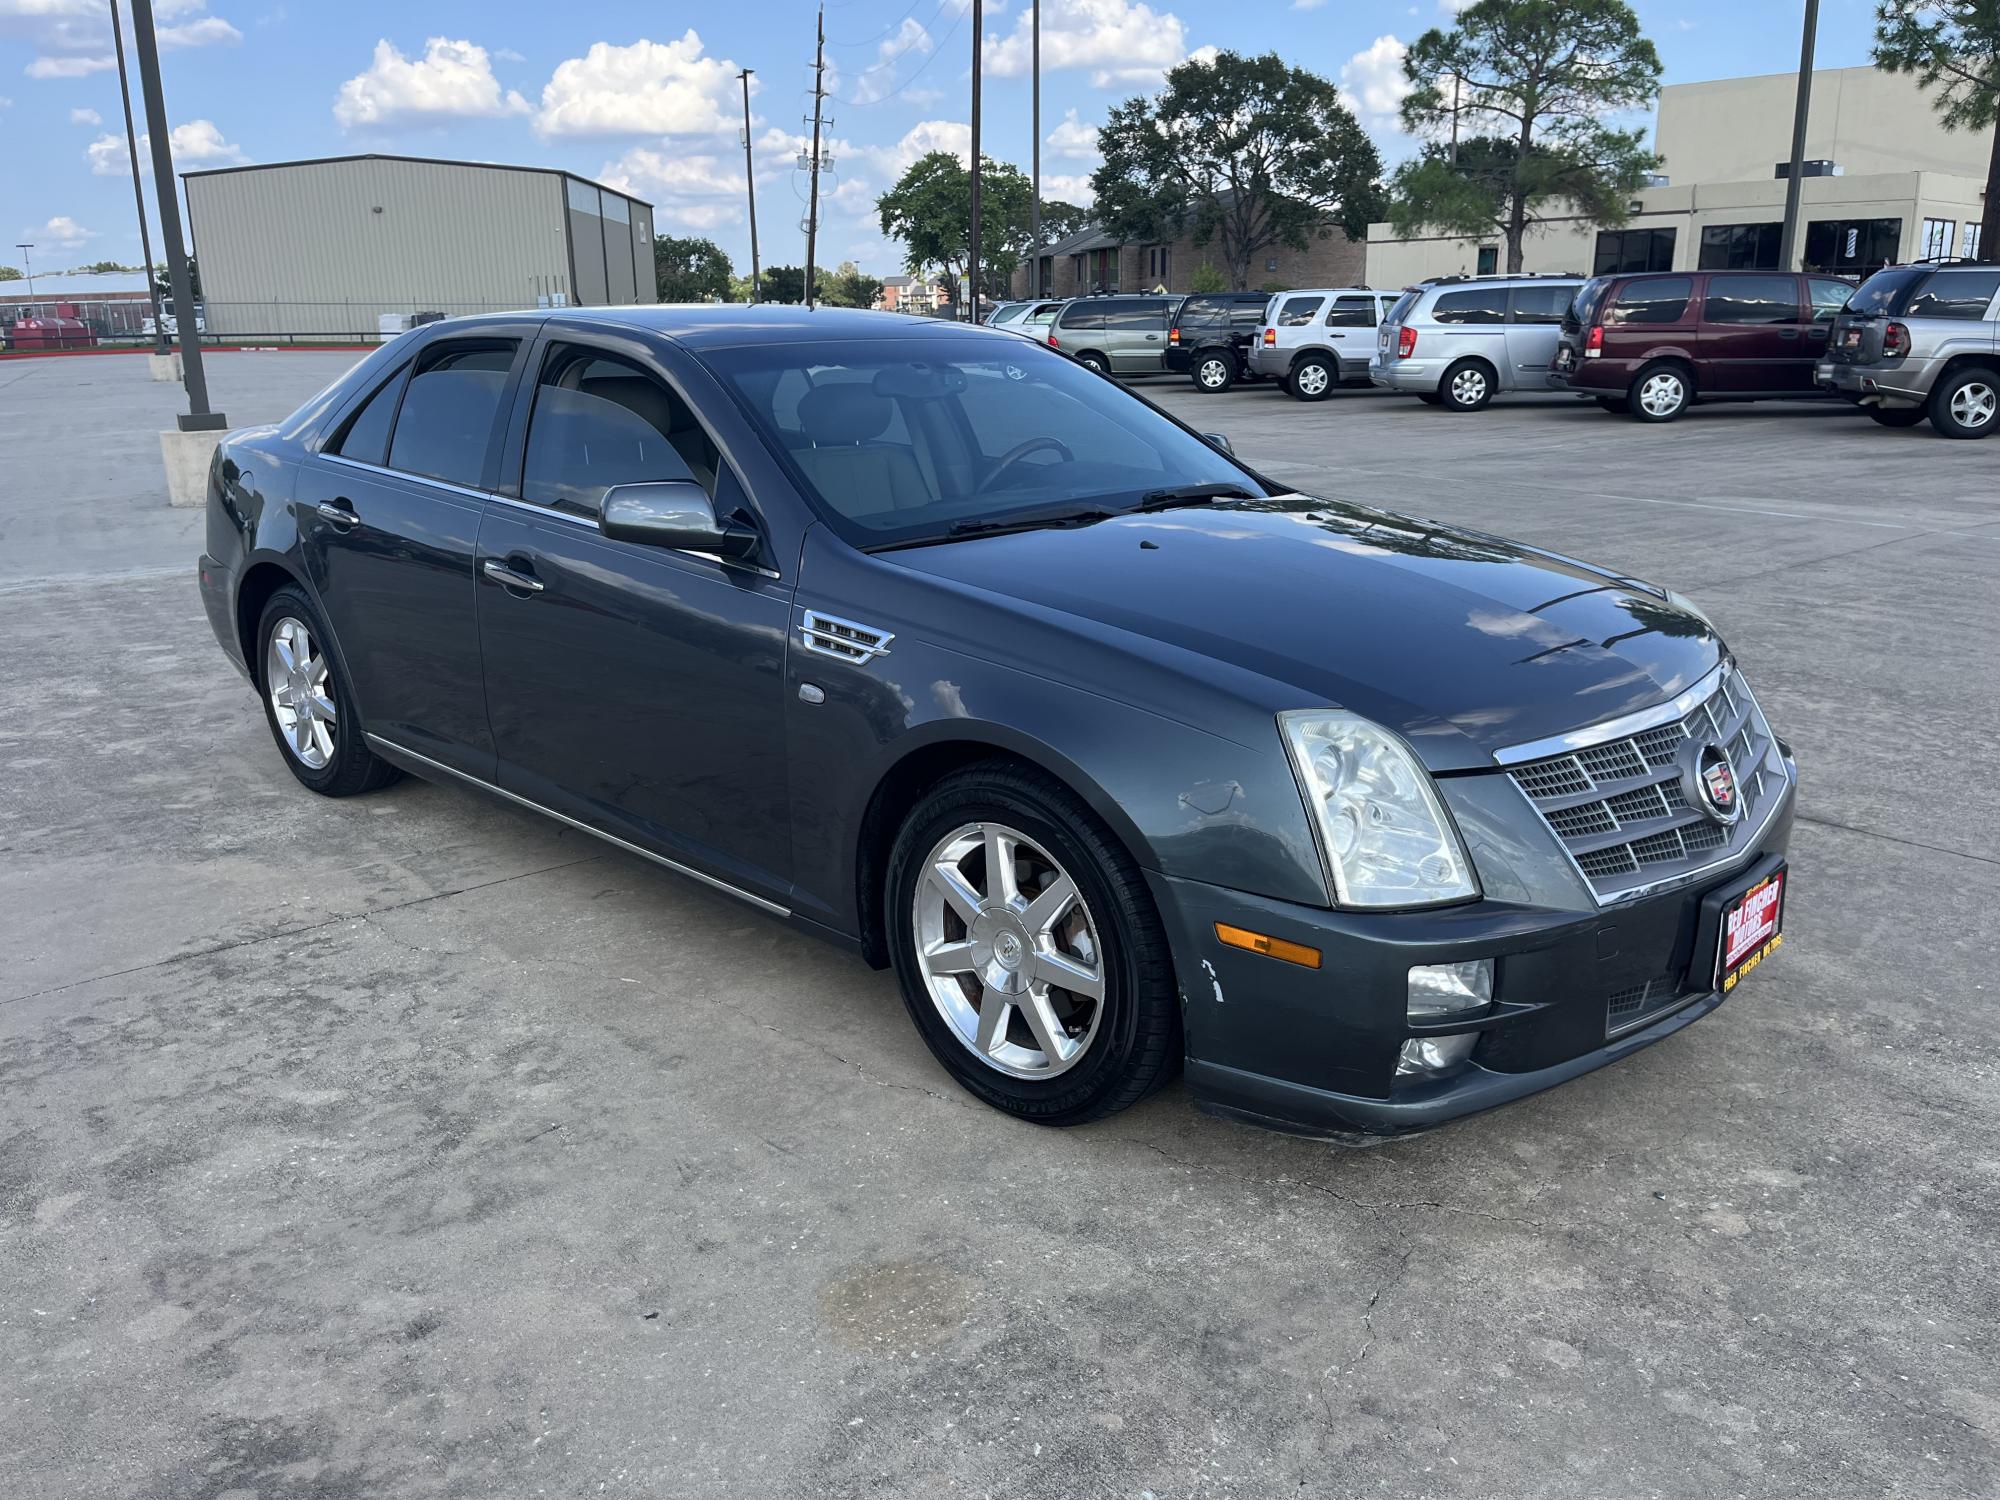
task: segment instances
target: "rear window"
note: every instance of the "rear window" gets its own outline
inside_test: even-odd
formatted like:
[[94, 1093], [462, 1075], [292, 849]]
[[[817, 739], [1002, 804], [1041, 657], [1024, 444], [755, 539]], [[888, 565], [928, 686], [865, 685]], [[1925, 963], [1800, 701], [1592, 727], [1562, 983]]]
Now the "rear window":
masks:
[[1504, 287], [1487, 286], [1440, 293], [1433, 307], [1433, 320], [1439, 323], [1460, 325], [1505, 323], [1508, 293]]
[[516, 345], [510, 342], [481, 346], [447, 346], [428, 355], [405, 389], [388, 455], [389, 468], [469, 487], [480, 486]]
[[1800, 309], [1796, 279], [1789, 275], [1711, 275], [1708, 282], [1703, 317], [1709, 323], [1740, 325], [1790, 324], [1799, 321]]
[[1322, 297], [1295, 297], [1284, 298], [1275, 320], [1276, 326], [1293, 327], [1310, 325], [1316, 318], [1325, 301]]
[[1565, 327], [1575, 330], [1588, 326], [1594, 322], [1607, 292], [1613, 281], [1608, 278], [1598, 278], [1587, 282], [1576, 291], [1564, 320]]
[[1973, 321], [1983, 319], [1996, 290], [2000, 290], [2000, 271], [1950, 271], [1937, 273], [1911, 297], [1904, 315], [1914, 318], [1927, 317]]
[[1897, 267], [1879, 271], [1865, 281], [1849, 302], [1849, 311], [1868, 316], [1900, 316], [1909, 293], [1932, 273], [1926, 267]]
[[1158, 299], [1114, 304], [1104, 309], [1104, 328], [1109, 331], [1151, 331], [1163, 327], [1168, 304]]
[[1608, 325], [1674, 324], [1683, 321], [1692, 293], [1692, 282], [1688, 277], [1659, 277], [1628, 281], [1619, 292], [1613, 304], [1604, 311], [1603, 322]]
[[1061, 312], [1056, 321], [1056, 326], [1065, 329], [1096, 330], [1104, 328], [1103, 309], [1101, 305], [1078, 303], [1071, 303]]
[[1384, 321], [1392, 323], [1401, 323], [1406, 317], [1420, 295], [1420, 290], [1414, 288], [1404, 291], [1391, 308]]
[[1336, 298], [1324, 321], [1328, 327], [1374, 327], [1377, 319], [1377, 302], [1373, 296], [1344, 296]]

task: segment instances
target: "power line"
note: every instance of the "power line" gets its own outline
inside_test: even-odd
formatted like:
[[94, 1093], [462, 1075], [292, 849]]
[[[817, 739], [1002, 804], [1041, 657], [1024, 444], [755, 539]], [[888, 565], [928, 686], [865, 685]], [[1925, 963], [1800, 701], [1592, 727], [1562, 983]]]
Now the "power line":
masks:
[[[912, 4], [899, 16], [882, 30], [867, 38], [858, 41], [844, 42], [835, 39], [833, 43], [836, 47], [863, 47], [871, 45], [894, 30], [923, 4], [925, 0], [912, 0]], [[939, 9], [940, 14], [944, 4], [950, 0], [942, 0]]]
[[942, 54], [964, 20], [966, 12], [961, 11], [944, 33], [936, 39], [932, 50], [912, 73], [893, 89], [886, 93], [867, 100], [858, 100], [838, 98], [838, 102], [848, 108], [866, 108], [885, 103], [899, 96], [915, 82], [938, 56]]

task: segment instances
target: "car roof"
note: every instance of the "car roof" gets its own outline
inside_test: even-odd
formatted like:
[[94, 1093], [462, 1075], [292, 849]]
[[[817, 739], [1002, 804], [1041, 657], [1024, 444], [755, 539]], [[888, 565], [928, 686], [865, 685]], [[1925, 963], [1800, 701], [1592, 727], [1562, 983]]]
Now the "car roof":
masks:
[[[855, 342], [898, 339], [978, 338], [1013, 339], [1015, 335], [980, 325], [874, 310], [773, 304], [662, 304], [571, 308], [525, 315], [542, 316], [559, 326], [626, 329], [662, 335], [690, 348], [780, 344], [831, 339]], [[440, 329], [458, 333], [488, 325], [519, 322], [524, 314], [481, 314], [425, 326], [425, 334]]]
[[1303, 295], [1395, 295], [1383, 289], [1379, 289], [1366, 286], [1339, 286], [1337, 287], [1311, 287], [1293, 288], [1280, 292], [1264, 294], [1268, 297]]

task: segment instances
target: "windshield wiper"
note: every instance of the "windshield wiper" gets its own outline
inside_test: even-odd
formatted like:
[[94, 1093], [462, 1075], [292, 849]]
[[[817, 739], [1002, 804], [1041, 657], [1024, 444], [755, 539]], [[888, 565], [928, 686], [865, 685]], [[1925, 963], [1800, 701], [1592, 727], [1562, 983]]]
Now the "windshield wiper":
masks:
[[1134, 510], [1141, 512], [1164, 509], [1185, 504], [1209, 502], [1218, 499], [1256, 499], [1255, 493], [1242, 484], [1233, 482], [1210, 482], [1158, 489], [1146, 492]]
[[954, 522], [947, 528], [945, 536], [958, 537], [1092, 524], [1109, 519], [1116, 513], [1099, 508], [1086, 508], [1036, 514], [984, 519], [970, 519]]

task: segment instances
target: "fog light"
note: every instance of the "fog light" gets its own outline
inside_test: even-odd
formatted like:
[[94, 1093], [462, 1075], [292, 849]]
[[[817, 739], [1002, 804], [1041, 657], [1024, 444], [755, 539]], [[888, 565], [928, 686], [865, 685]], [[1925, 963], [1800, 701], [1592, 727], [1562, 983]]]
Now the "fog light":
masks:
[[1469, 1057], [1479, 1033], [1465, 1033], [1456, 1035], [1433, 1037], [1414, 1037], [1407, 1040], [1401, 1048], [1395, 1072], [1397, 1078], [1437, 1076], [1453, 1070]]
[[1408, 973], [1407, 1014], [1411, 1021], [1435, 1021], [1481, 1011], [1491, 1004], [1493, 993], [1493, 964], [1489, 958], [1455, 963], [1412, 967]]

